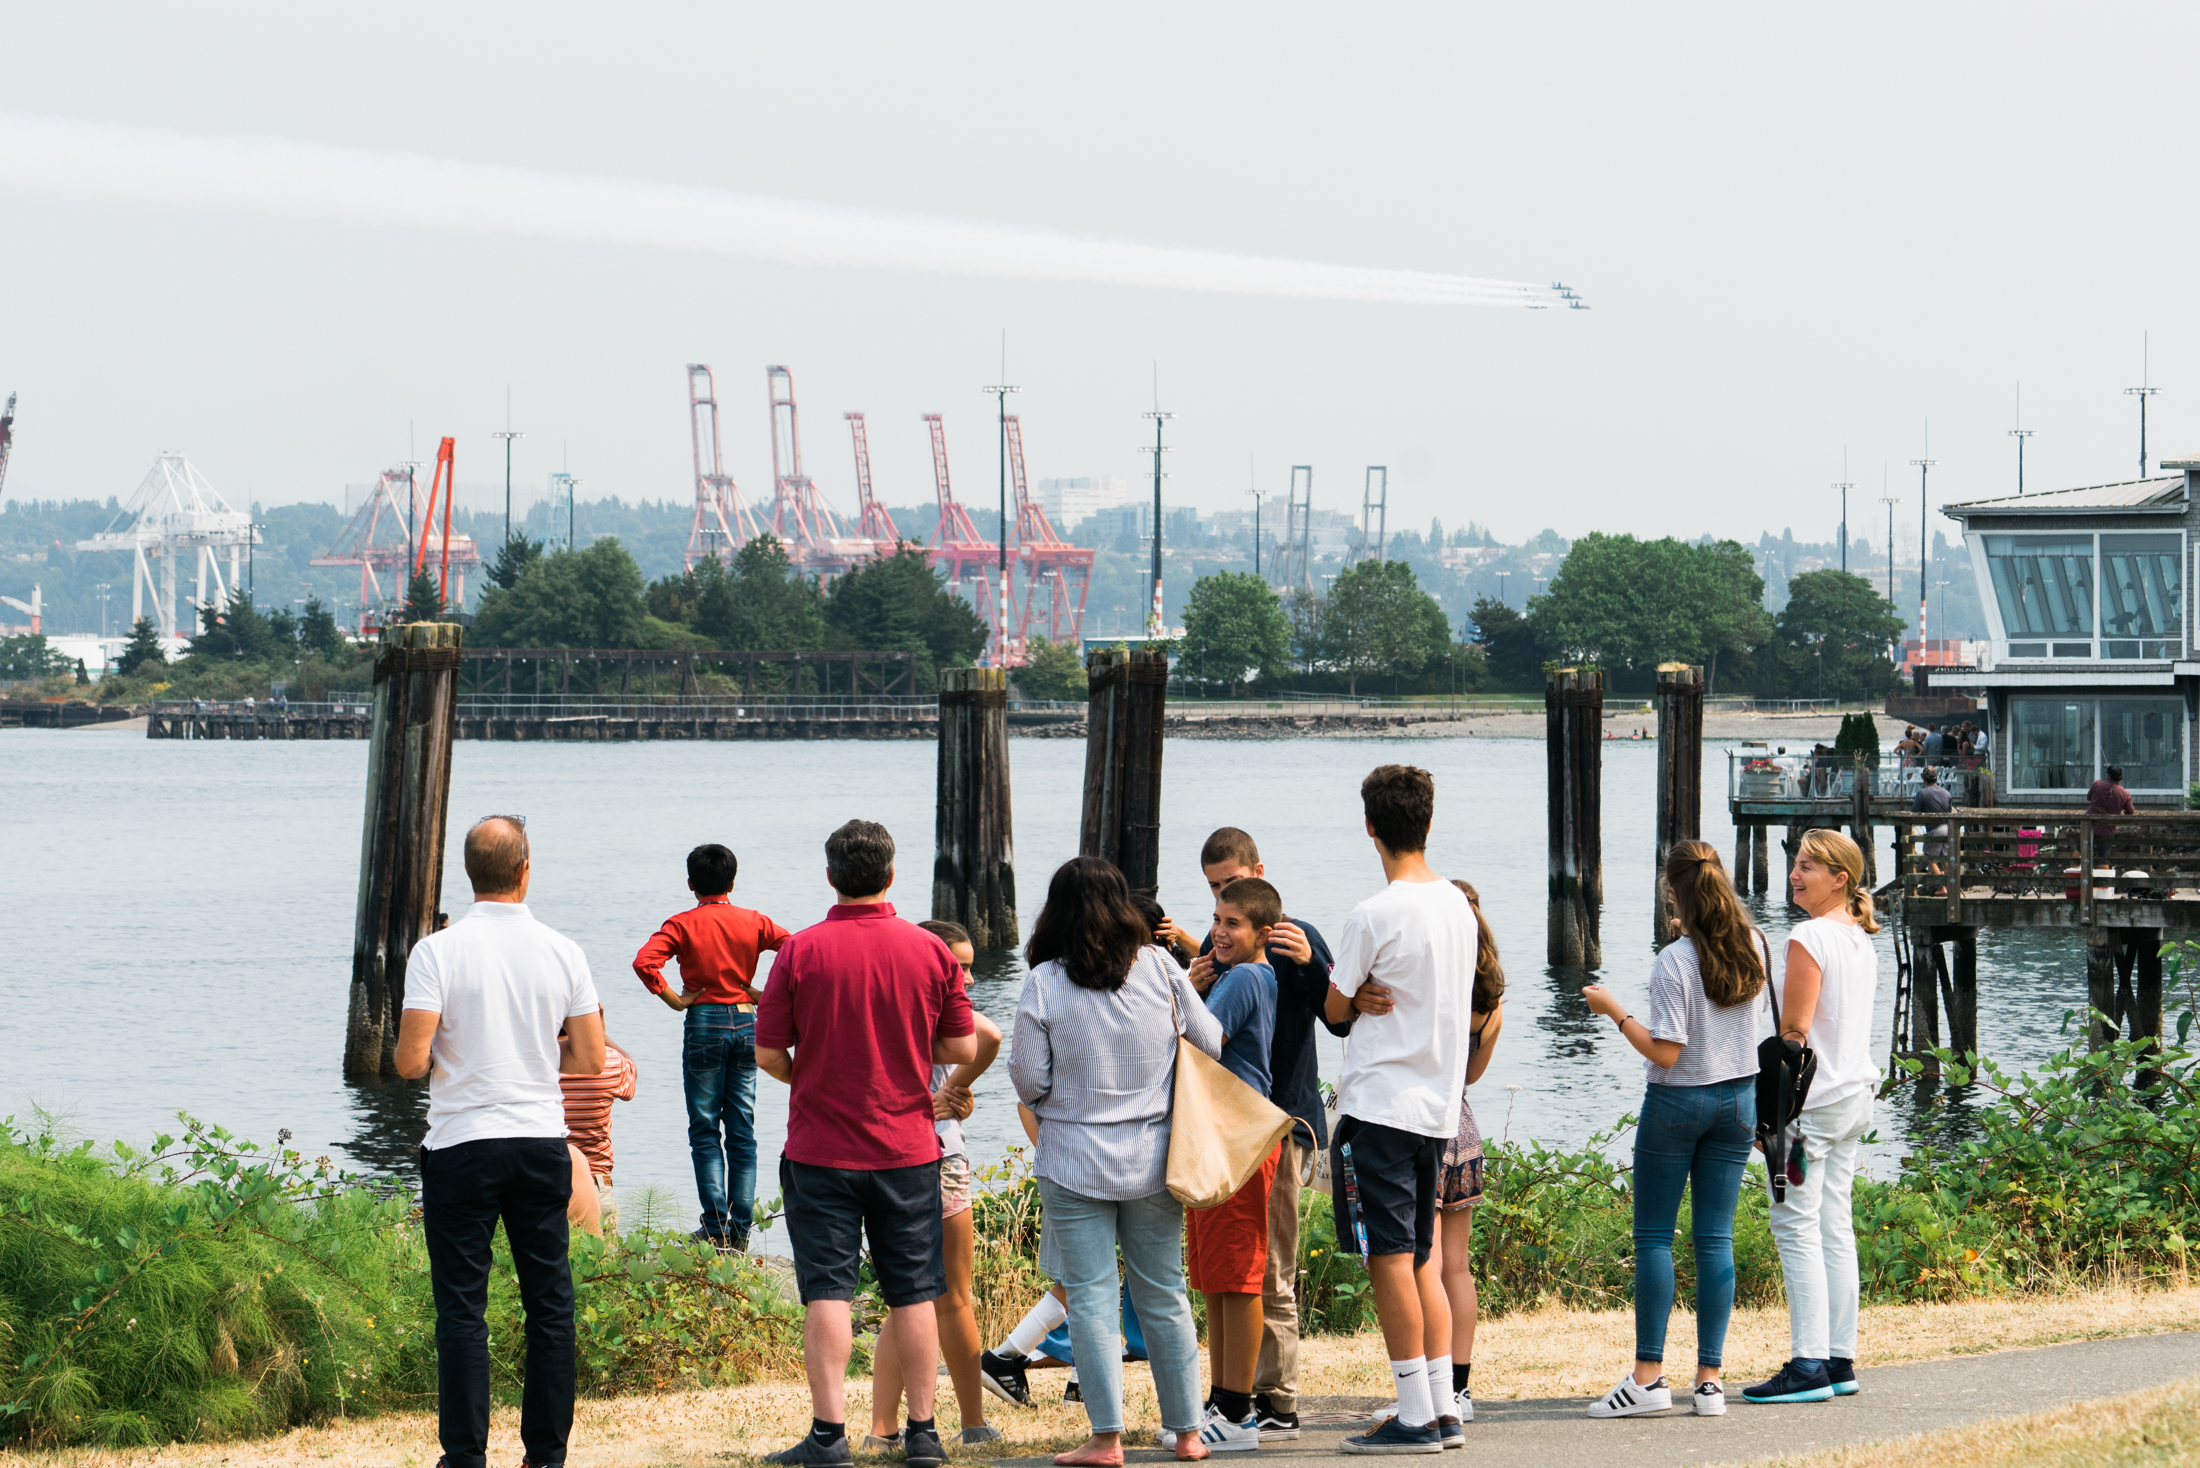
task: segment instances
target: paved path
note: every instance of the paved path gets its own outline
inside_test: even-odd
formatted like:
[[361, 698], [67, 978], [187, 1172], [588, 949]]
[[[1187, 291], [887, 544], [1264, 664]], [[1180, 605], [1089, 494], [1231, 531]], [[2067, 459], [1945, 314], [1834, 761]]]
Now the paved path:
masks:
[[[2071, 1401], [2119, 1395], [2200, 1373], [2200, 1332], [2101, 1340], [1858, 1371], [1861, 1394], [1820, 1404], [1754, 1406], [1739, 1399], [1740, 1381], [1729, 1383], [1730, 1407], [1725, 1417], [1696, 1419], [1685, 1404], [1670, 1413], [1643, 1418], [1592, 1420], [1585, 1417], [1586, 1398], [1478, 1402], [1464, 1453], [1443, 1458], [1461, 1468], [1668, 1468], [1749, 1461], [1955, 1427], [1975, 1420], [2026, 1415]], [[1254, 1455], [1216, 1455], [1213, 1462], [1348, 1461], [1334, 1446], [1347, 1429], [1309, 1428], [1297, 1444], [1271, 1443]], [[1130, 1461], [1165, 1461], [1169, 1456], [1151, 1448], [1127, 1453]]]

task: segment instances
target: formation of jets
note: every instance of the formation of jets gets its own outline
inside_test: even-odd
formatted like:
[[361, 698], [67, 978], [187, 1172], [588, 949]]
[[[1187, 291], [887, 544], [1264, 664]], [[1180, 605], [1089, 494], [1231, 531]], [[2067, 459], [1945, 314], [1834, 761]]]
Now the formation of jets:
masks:
[[[1591, 309], [1576, 291], [1562, 283], [1554, 281], [1551, 288], [1566, 302], [1569, 309], [1578, 310], [1587, 310]], [[1546, 305], [1539, 304], [1530, 306], [1530, 309], [1549, 309]]]

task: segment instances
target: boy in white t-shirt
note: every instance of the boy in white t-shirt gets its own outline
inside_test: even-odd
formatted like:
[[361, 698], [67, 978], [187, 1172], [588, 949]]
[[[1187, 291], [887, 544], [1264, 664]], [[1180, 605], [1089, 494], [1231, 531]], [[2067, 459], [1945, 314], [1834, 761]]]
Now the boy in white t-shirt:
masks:
[[1353, 1454], [1436, 1452], [1464, 1436], [1451, 1392], [1450, 1313], [1437, 1270], [1430, 1267], [1440, 1156], [1459, 1123], [1471, 1034], [1472, 981], [1477, 957], [1477, 924], [1467, 897], [1428, 866], [1425, 851], [1434, 805], [1433, 777], [1415, 766], [1385, 765], [1371, 772], [1360, 787], [1367, 833], [1373, 840], [1389, 885], [1354, 908], [1340, 932], [1324, 1017], [1336, 1024], [1354, 1016], [1353, 996], [1366, 984], [1380, 984], [1386, 997], [1354, 1018], [1338, 1089], [1335, 1177], [1351, 1172], [1356, 1209], [1337, 1188], [1338, 1240], [1352, 1240], [1364, 1228], [1368, 1270], [1398, 1392], [1399, 1412], [1363, 1434], [1344, 1438], [1341, 1451]]

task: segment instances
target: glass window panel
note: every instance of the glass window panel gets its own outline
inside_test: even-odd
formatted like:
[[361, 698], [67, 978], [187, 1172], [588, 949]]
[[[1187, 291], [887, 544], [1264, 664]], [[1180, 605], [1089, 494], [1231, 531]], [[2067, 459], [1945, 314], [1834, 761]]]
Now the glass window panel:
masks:
[[2090, 536], [1986, 535], [1985, 550], [1992, 582], [2007, 636], [2090, 636], [2094, 633], [2093, 594], [2093, 544]]
[[2123, 637], [2161, 638], [2181, 636], [2181, 538], [2174, 534], [2100, 536], [2102, 628], [2105, 634]]
[[2087, 700], [2012, 699], [2012, 788], [2031, 790], [2084, 790], [2095, 777], [2095, 702]]
[[2044, 658], [2048, 655], [2046, 643], [2035, 642], [2031, 643], [2011, 643], [2008, 647], [2008, 655], [2013, 658]]
[[2184, 702], [2180, 699], [2105, 699], [2100, 702], [2100, 738], [2103, 763], [2122, 766], [2125, 786], [2132, 790], [2182, 791]]

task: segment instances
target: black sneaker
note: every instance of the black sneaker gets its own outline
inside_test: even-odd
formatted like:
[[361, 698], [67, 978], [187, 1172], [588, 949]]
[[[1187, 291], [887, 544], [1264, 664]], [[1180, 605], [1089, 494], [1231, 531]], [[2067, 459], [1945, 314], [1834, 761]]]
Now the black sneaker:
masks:
[[1080, 1382], [1075, 1378], [1071, 1378], [1067, 1383], [1061, 1400], [1064, 1405], [1082, 1404], [1083, 1400]]
[[734, 1246], [729, 1236], [713, 1234], [699, 1227], [688, 1236], [692, 1239], [707, 1243], [713, 1247], [719, 1254], [723, 1255], [734, 1251]]
[[1856, 1380], [1853, 1361], [1848, 1358], [1830, 1358], [1827, 1363], [1827, 1372], [1834, 1396], [1854, 1395], [1860, 1392], [1860, 1386]]
[[1007, 1357], [990, 1350], [981, 1353], [979, 1360], [982, 1384], [987, 1391], [1004, 1401], [1020, 1407], [1032, 1407], [1025, 1359]]
[[1393, 1415], [1360, 1434], [1344, 1437], [1339, 1444], [1340, 1451], [1349, 1455], [1440, 1454], [1443, 1449], [1442, 1433], [1434, 1421], [1417, 1428], [1404, 1426]]
[[820, 1441], [814, 1433], [808, 1433], [792, 1447], [767, 1456], [764, 1461], [796, 1468], [830, 1468], [834, 1465], [852, 1465], [853, 1454], [845, 1433], [829, 1443]]
[[1835, 1392], [1824, 1364], [1810, 1363], [1808, 1370], [1800, 1369], [1797, 1361], [1792, 1360], [1771, 1379], [1743, 1389], [1742, 1395], [1745, 1401], [1762, 1404], [1814, 1402], [1829, 1400]]
[[1436, 1425], [1439, 1431], [1442, 1447], [1446, 1449], [1465, 1448], [1465, 1436], [1462, 1422], [1458, 1417], [1450, 1415], [1440, 1415], [1436, 1420]]
[[938, 1468], [945, 1463], [946, 1455], [936, 1430], [908, 1426], [904, 1433], [904, 1461], [913, 1468]]
[[1300, 1424], [1297, 1412], [1285, 1412], [1277, 1409], [1271, 1396], [1263, 1394], [1255, 1398], [1255, 1409], [1262, 1442], [1293, 1441], [1300, 1437]]

